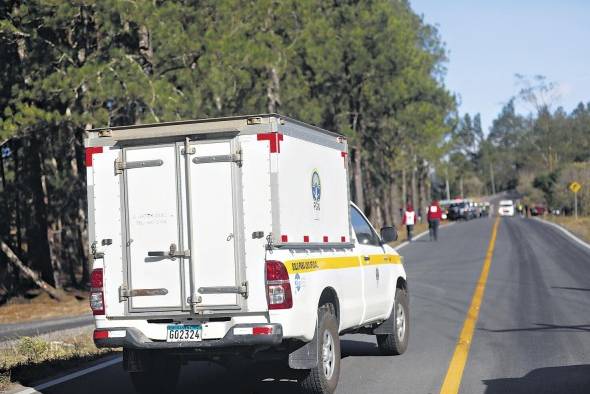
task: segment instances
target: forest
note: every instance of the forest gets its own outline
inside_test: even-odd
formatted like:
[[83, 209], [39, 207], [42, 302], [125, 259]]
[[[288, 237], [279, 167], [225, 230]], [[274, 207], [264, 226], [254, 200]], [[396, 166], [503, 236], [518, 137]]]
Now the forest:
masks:
[[[581, 104], [572, 114], [540, 102], [530, 116], [518, 114], [513, 100], [535, 101], [544, 86], [529, 86], [508, 102], [488, 133], [482, 130], [479, 115], [458, 116], [458, 98], [444, 84], [448, 52], [436, 28], [414, 12], [408, 0], [234, 0], [101, 0], [4, 0], [0, 5], [0, 240], [0, 300], [18, 294], [32, 286], [31, 278], [8, 262], [16, 260], [50, 286], [57, 288], [85, 288], [89, 277], [89, 251], [87, 239], [84, 137], [86, 130], [96, 127], [136, 124], [269, 112], [279, 113], [346, 135], [350, 149], [351, 198], [365, 211], [375, 226], [399, 222], [399, 210], [409, 202], [422, 211], [432, 198], [484, 195], [515, 188], [549, 204], [569, 204], [562, 185], [575, 176], [588, 177], [590, 106]], [[590, 212], [590, 198], [586, 194], [583, 199], [585, 213]]]
[[[521, 75], [514, 75], [520, 88], [515, 96], [509, 98], [493, 122], [488, 133], [482, 132], [480, 116], [466, 114], [457, 122], [454, 143], [447, 156], [448, 162], [438, 169], [439, 189], [444, 191], [447, 179], [451, 179], [451, 189], [458, 195], [488, 195], [507, 190], [516, 190], [523, 198], [523, 202], [529, 205], [541, 205], [549, 209], [571, 214], [573, 210], [573, 194], [567, 187], [573, 182], [581, 183], [582, 188], [578, 195], [580, 213], [590, 215], [590, 103], [580, 103], [570, 112], [555, 104], [558, 100], [555, 83], [550, 82], [544, 76], [525, 77]], [[528, 109], [527, 116], [517, 111], [518, 107]]]

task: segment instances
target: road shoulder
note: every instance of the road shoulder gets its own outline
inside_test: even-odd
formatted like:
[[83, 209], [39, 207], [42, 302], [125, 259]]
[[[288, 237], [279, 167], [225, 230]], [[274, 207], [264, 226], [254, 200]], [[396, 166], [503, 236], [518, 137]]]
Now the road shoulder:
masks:
[[560, 231], [573, 241], [579, 245], [585, 248], [590, 251], [590, 244], [586, 242], [577, 236], [572, 233], [567, 229], [564, 227], [560, 225], [544, 219], [534, 217], [533, 219], [557, 229]]

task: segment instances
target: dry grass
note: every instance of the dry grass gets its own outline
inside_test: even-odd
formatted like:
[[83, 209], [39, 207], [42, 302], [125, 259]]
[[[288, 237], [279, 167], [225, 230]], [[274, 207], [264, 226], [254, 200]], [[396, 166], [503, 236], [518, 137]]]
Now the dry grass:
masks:
[[58, 301], [51, 298], [45, 293], [40, 293], [32, 298], [28, 298], [20, 297], [11, 299], [5, 304], [0, 307], [0, 324], [5, 323], [12, 323], [38, 320], [57, 317], [72, 316], [80, 315], [90, 313], [87, 293], [65, 293], [62, 301]]
[[78, 367], [81, 363], [95, 359], [112, 351], [96, 348], [92, 339], [92, 328], [87, 328], [74, 335], [49, 341], [40, 337], [24, 337], [13, 343], [0, 349], [0, 392], [7, 390], [12, 383], [30, 384], [41, 379], [54, 375], [68, 369]]
[[563, 226], [571, 232], [585, 241], [590, 242], [590, 217], [578, 217], [577, 221], [574, 217], [569, 216], [547, 216], [546, 219], [553, 222]]

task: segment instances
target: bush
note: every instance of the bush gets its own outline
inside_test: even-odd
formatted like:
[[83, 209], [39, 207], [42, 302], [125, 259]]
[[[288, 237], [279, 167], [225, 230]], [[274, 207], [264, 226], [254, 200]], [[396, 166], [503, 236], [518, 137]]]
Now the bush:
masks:
[[24, 337], [20, 339], [17, 348], [18, 352], [29, 361], [35, 363], [43, 361], [48, 355], [50, 351], [50, 344], [47, 342], [39, 338]]

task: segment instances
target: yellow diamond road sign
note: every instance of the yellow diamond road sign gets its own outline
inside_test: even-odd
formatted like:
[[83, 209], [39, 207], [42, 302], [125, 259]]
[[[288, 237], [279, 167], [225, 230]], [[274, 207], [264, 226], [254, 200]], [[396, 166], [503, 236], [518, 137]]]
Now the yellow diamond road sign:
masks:
[[572, 182], [569, 186], [569, 189], [574, 193], [578, 193], [582, 187], [580, 183], [576, 182]]

